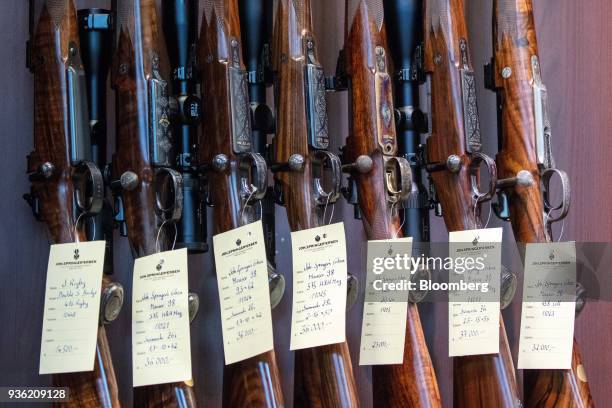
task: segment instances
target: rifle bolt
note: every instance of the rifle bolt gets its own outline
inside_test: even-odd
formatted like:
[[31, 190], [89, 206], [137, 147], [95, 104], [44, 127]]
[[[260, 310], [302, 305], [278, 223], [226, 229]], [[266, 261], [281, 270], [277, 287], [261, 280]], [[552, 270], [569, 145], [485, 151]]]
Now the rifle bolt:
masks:
[[444, 163], [432, 163], [426, 165], [426, 170], [430, 173], [447, 170], [452, 173], [458, 173], [462, 167], [461, 158], [457, 155], [449, 155], [447, 159]]
[[40, 174], [45, 178], [50, 178], [53, 173], [55, 169], [53, 164], [49, 162], [44, 162], [40, 167]]
[[212, 168], [216, 171], [220, 172], [224, 171], [227, 167], [229, 163], [229, 161], [228, 157], [224, 154], [217, 154], [213, 159], [212, 164]]
[[120, 180], [120, 184], [123, 190], [131, 191], [137, 188], [139, 183], [139, 178], [137, 174], [131, 171], [126, 171], [121, 175]]
[[457, 155], [451, 155], [447, 158], [446, 163], [446, 168], [452, 173], [457, 173], [460, 171], [461, 167], [461, 158]]
[[360, 155], [355, 161], [354, 163], [347, 164], [342, 166], [342, 170], [346, 173], [350, 173], [355, 172], [363, 174], [367, 173], [371, 170], [373, 166], [373, 162], [370, 156], [366, 155]]
[[526, 170], [522, 170], [517, 173], [516, 177], [498, 180], [496, 186], [499, 189], [503, 189], [510, 188], [516, 186], [520, 186], [527, 187], [531, 186], [534, 182], [533, 174]]
[[292, 154], [289, 158], [288, 162], [289, 170], [294, 171], [298, 171], [302, 170], [305, 161], [303, 156], [299, 154]]
[[512, 70], [510, 66], [509, 68], [508, 66], [503, 68], [501, 74], [504, 79], [508, 79], [512, 74]]

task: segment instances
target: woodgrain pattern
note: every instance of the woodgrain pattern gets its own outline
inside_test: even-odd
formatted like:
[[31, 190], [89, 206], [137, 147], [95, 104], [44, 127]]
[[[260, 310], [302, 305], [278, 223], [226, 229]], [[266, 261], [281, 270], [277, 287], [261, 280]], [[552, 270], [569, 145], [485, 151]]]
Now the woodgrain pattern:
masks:
[[[204, 119], [199, 142], [199, 152], [205, 163], [211, 163], [215, 155], [224, 154], [229, 160], [229, 166], [223, 171], [212, 171], [208, 173], [210, 199], [213, 209], [214, 235], [234, 229], [254, 220], [252, 212], [257, 203], [246, 201], [242, 194], [241, 178], [245, 176], [240, 168], [240, 156], [233, 151], [233, 121], [249, 121], [249, 105], [248, 94], [244, 94], [242, 99], [231, 95], [230, 74], [229, 69], [230, 65], [245, 72], [240, 49], [241, 36], [237, 0], [215, 0], [202, 17], [200, 40], [198, 45], [202, 84], [203, 114]], [[224, 366], [223, 381], [223, 407], [284, 407], [284, 401], [274, 350], [267, 352], [233, 364]], [[243, 117], [233, 117], [232, 103], [244, 105], [239, 111], [248, 113]]]
[[[28, 156], [28, 173], [34, 173], [44, 162], [50, 162], [56, 167], [51, 178], [32, 181], [32, 195], [41, 201], [41, 216], [47, 225], [53, 243], [64, 243], [85, 240], [84, 222], [77, 224], [78, 216], [74, 198], [75, 188], [72, 181], [73, 171], [70, 158], [70, 143], [69, 139], [66, 70], [70, 46], [79, 48], [79, 43], [76, 11], [72, 0], [44, 1], [35, 5], [41, 8], [32, 45], [35, 90], [34, 103], [34, 128], [35, 150]], [[53, 375], [53, 386], [69, 387], [71, 397], [69, 401], [58, 405], [68, 407], [120, 407], [118, 388], [105, 330], [102, 325], [98, 331], [96, 355], [93, 371]]]
[[[431, 135], [427, 142], [428, 161], [444, 163], [449, 155], [454, 154], [461, 156], [462, 168], [456, 175], [445, 170], [431, 174], [438, 198], [442, 205], [446, 227], [450, 231], [473, 229], [482, 227], [479, 215], [479, 207], [473, 197], [468, 166], [471, 159], [467, 153], [464, 128], [463, 113], [462, 88], [459, 68], [466, 66], [471, 70], [463, 0], [427, 0], [425, 10], [425, 69], [431, 77]], [[520, 403], [512, 360], [503, 321], [500, 315], [500, 354], [453, 358], [453, 402], [456, 407], [486, 407], [490, 406], [517, 407]], [[463, 41], [466, 47], [462, 55], [461, 45]]]
[[[385, 66], [381, 69], [375, 50], [387, 50], [387, 45], [384, 25], [378, 27], [371, 4], [376, 2], [360, 0], [352, 21], [349, 13], [350, 0], [347, 3], [347, 16], [345, 49], [347, 74], [350, 78], [350, 135], [347, 139], [346, 150], [346, 162], [354, 162], [361, 154], [373, 158], [374, 168], [366, 174], [352, 173], [358, 184], [359, 204], [366, 233], [369, 240], [393, 239], [402, 235], [399, 219], [399, 210], [388, 201], [388, 193], [385, 187], [385, 162], [395, 155], [394, 151], [384, 153], [379, 142], [383, 130], [388, 139], [393, 139], [392, 144], [396, 150], [395, 132], [393, 120], [384, 130], [377, 125], [384, 122], [384, 115], [376, 100], [377, 92], [385, 93], [379, 98], [390, 102], [385, 107], [393, 111], [391, 88], [377, 89], [376, 80], [377, 74], [388, 86], [392, 82]], [[406, 335], [403, 364], [373, 367], [374, 407], [441, 407], [441, 402], [437, 382], [420, 322], [419, 313], [416, 304], [410, 304], [408, 308]], [[381, 59], [386, 66], [391, 56], [385, 56]]]
[[[117, 131], [116, 152], [113, 158], [113, 174], [117, 178], [126, 171], [132, 171], [138, 175], [138, 186], [132, 191], [122, 191], [122, 195], [129, 239], [133, 255], [138, 258], [155, 253], [159, 221], [156, 214], [156, 194], [154, 184], [155, 169], [151, 161], [151, 147], [149, 141], [149, 111], [154, 108], [149, 103], [147, 81], [154, 76], [157, 63], [163, 64], [166, 60], [159, 33], [157, 8], [154, 0], [121, 0], [118, 12], [118, 42], [113, 69], [113, 84], [116, 96], [116, 113]], [[141, 407], [192, 407], [196, 405], [194, 392], [192, 386], [186, 383], [171, 383], [134, 388], [134, 405]], [[170, 248], [168, 235], [165, 227], [159, 234], [159, 245], [162, 251]], [[162, 78], [169, 78], [166, 71]]]
[[[303, 170], [297, 171], [275, 173], [275, 180], [282, 188], [289, 224], [292, 232], [322, 225], [321, 212], [314, 200], [312, 169], [313, 153], [308, 145], [304, 83], [305, 57], [303, 47], [303, 36], [313, 36], [311, 18], [310, 0], [280, 0], [275, 11], [274, 43], [272, 57], [276, 80], [275, 84], [276, 88], [277, 124], [274, 145], [275, 160], [280, 163], [287, 162], [291, 154], [301, 154], [305, 160]], [[348, 347], [346, 342], [295, 351], [294, 407], [359, 407]]]
[[[536, 154], [536, 130], [532, 84], [534, 80], [531, 57], [538, 56], [536, 33], [531, 0], [496, 0], [494, 4], [493, 32], [494, 56], [494, 82], [498, 91], [498, 98], [501, 105], [501, 147], [496, 159], [500, 174], [504, 177], [512, 177], [520, 170], [528, 170], [534, 177], [536, 183], [527, 187], [517, 187], [507, 190], [509, 198], [511, 221], [516, 241], [523, 243], [546, 242], [551, 240], [546, 228], [543, 215], [544, 211], [539, 171]], [[577, 374], [585, 371], [576, 342], [574, 342], [571, 370], [525, 370], [524, 375], [524, 393], [526, 407], [551, 407], [560, 406], [583, 407], [594, 406], [586, 376]], [[503, 78], [500, 72], [503, 67], [510, 67], [513, 71], [511, 77]]]

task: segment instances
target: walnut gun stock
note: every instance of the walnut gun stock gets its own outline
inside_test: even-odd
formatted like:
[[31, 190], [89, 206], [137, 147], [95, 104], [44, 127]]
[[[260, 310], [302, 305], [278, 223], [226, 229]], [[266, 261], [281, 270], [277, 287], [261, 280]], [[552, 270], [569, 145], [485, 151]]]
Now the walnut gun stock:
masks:
[[[274, 143], [274, 161], [273, 168], [278, 196], [277, 200], [285, 205], [291, 230], [296, 231], [324, 225], [325, 206], [335, 201], [339, 195], [340, 171], [340, 162], [337, 156], [327, 151], [328, 143], [324, 74], [316, 56], [316, 44], [312, 29], [310, 0], [279, 0], [275, 12], [275, 17], [272, 62], [275, 75], [276, 132]], [[359, 405], [347, 342], [295, 351], [294, 403], [299, 407], [354, 407]], [[322, 173], [325, 166], [332, 167], [331, 190], [325, 191], [322, 187]]]
[[[116, 100], [117, 141], [112, 170], [114, 188], [119, 196], [128, 236], [134, 257], [139, 257], [170, 249], [175, 231], [172, 225], [180, 219], [182, 211], [182, 176], [172, 168], [173, 161], [168, 92], [167, 88], [168, 68], [165, 52], [161, 44], [158, 23], [158, 12], [155, 0], [121, 0], [116, 3], [117, 17], [117, 42], [113, 66], [112, 79]], [[134, 405], [141, 407], [192, 407], [196, 405], [194, 392], [191, 385], [184, 382], [138, 387], [134, 389]]]
[[[480, 131], [476, 106], [474, 75], [470, 59], [463, 0], [426, 0], [425, 6], [425, 70], [429, 76], [431, 92], [431, 135], [427, 141], [427, 162], [437, 199], [441, 205], [446, 226], [449, 231], [483, 228], [480, 218], [480, 203], [490, 199], [495, 192], [496, 178], [496, 164], [487, 156], [481, 153]], [[453, 358], [454, 405], [460, 407], [516, 407], [520, 405], [513, 365], [503, 322], [500, 317], [500, 354]], [[489, 172], [490, 183], [486, 192], [479, 191], [478, 174], [481, 163]]]
[[[210, 204], [214, 209], [214, 234], [225, 232], [260, 219], [261, 215], [259, 204], [267, 191], [267, 166], [263, 156], [253, 151], [250, 111], [247, 83], [248, 79], [242, 58], [240, 25], [237, 0], [216, 0], [205, 3], [202, 15], [201, 34], [198, 48], [201, 73], [204, 120], [199, 142], [199, 152], [207, 171]], [[284, 401], [281, 388], [279, 372], [274, 351], [270, 351], [224, 367], [223, 407], [284, 407]], [[272, 298], [283, 295], [273, 286], [279, 282], [272, 281]], [[280, 299], [273, 299], [274, 304]]]
[[[347, 139], [343, 157], [345, 161], [344, 168], [349, 169], [352, 187], [357, 189], [358, 204], [368, 240], [392, 239], [402, 236], [399, 213], [401, 206], [412, 191], [412, 179], [410, 165], [406, 159], [397, 155], [398, 143], [393, 115], [392, 80], [389, 67], [391, 58], [388, 52], [384, 22], [383, 0], [347, 0], [345, 45], [343, 49], [345, 76], [349, 91], [350, 135]], [[411, 302], [408, 311], [403, 365], [373, 366], [372, 371], [374, 395], [374, 406], [409, 407], [441, 407], [440, 397], [435, 375], [421, 326], [417, 306]]]
[[[72, 0], [39, 0], [30, 2], [31, 26], [31, 38], [28, 44], [28, 66], [34, 75], [34, 150], [28, 157], [28, 171], [31, 184], [31, 193], [24, 196], [30, 205], [36, 218], [46, 223], [53, 243], [64, 243], [87, 240], [87, 223], [102, 210], [104, 199], [104, 185], [101, 172], [92, 159], [92, 143], [89, 126], [86, 83], [79, 42], [77, 13]], [[110, 351], [103, 324], [114, 320], [122, 302], [122, 290], [119, 285], [111, 284], [105, 277], [103, 285], [100, 326], [98, 334], [94, 371], [53, 375], [53, 386], [69, 387], [71, 399], [59, 405], [73, 407], [120, 407], [117, 383], [111, 358]]]
[[[535, 26], [531, 0], [496, 0], [493, 4], [493, 34], [494, 56], [492, 64], [487, 67], [489, 88], [497, 92], [499, 112], [499, 151], [496, 160], [500, 177], [511, 179], [523, 173], [529, 182], [510, 186], [499, 190], [496, 212], [500, 217], [510, 219], [516, 240], [522, 243], [549, 242], [552, 236], [551, 224], [564, 218], [569, 208], [570, 193], [568, 179], [564, 172], [555, 168], [551, 146], [551, 129], [546, 109], [546, 90], [541, 77]], [[526, 407], [592, 407], [593, 403], [577, 343], [573, 343], [572, 370], [525, 370], [524, 375], [524, 397]], [[560, 176], [563, 189], [561, 205], [551, 205], [548, 196], [550, 179], [553, 175]]]

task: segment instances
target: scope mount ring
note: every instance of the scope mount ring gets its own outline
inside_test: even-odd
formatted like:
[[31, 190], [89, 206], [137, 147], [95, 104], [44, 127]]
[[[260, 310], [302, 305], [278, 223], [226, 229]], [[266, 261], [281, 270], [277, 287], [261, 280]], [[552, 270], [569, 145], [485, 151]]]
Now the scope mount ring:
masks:
[[[314, 197], [316, 204], [322, 206], [335, 203], [340, 195], [342, 172], [342, 166], [339, 157], [333, 153], [325, 150], [315, 150], [313, 153], [313, 162], [320, 170], [320, 174], [313, 174]], [[321, 182], [323, 170], [326, 164], [330, 168], [332, 173], [331, 180], [331, 191], [325, 191]]]
[[[496, 191], [497, 181], [497, 168], [494, 160], [486, 154], [479, 152], [470, 153], [470, 163], [469, 168], [472, 192], [476, 204], [491, 200]], [[489, 183], [489, 190], [483, 193], [480, 190], [478, 181], [480, 165], [484, 162], [490, 178]]]
[[[548, 225], [561, 220], [565, 218], [568, 213], [571, 201], [571, 189], [568, 175], [562, 170], [554, 168], [546, 168], [541, 175], [541, 180], [543, 187], [543, 192], [544, 208], [547, 215], [546, 220]], [[550, 180], [555, 174], [560, 177], [562, 189], [562, 201], [557, 205], [552, 205], [550, 202]], [[557, 210], [560, 212], [555, 216], [551, 216], [552, 212]]]
[[[162, 220], [162, 222], [176, 222], [180, 220], [182, 216], [183, 206], [183, 180], [181, 174], [175, 170], [165, 167], [160, 167], [155, 170], [156, 209], [156, 211]], [[162, 196], [166, 181], [169, 178], [172, 183], [171, 187], [173, 194], [173, 200], [165, 200]], [[172, 201], [171, 205], [164, 205], [168, 201]]]
[[93, 216], [99, 213], [103, 207], [104, 199], [104, 180], [100, 170], [92, 161], [82, 160], [73, 167], [72, 179], [74, 186], [74, 190], [77, 206], [84, 216]]

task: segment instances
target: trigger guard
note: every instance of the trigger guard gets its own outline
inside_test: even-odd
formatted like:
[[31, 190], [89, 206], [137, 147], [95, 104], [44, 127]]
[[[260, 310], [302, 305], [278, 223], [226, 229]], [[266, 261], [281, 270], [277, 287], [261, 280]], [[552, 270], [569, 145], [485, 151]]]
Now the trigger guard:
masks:
[[341, 162], [338, 156], [328, 151], [317, 150], [313, 154], [315, 158], [321, 157], [321, 166], [323, 166], [326, 158], [331, 167], [332, 173], [332, 187], [331, 191], [325, 191], [322, 186], [320, 177], [314, 177], [313, 179], [315, 196], [315, 200], [318, 205], [324, 205], [334, 203], [340, 195], [341, 179], [342, 175]]
[[[571, 190], [569, 178], [565, 172], [561, 170], [553, 168], [545, 169], [541, 176], [541, 180], [544, 187], [543, 192], [544, 206], [549, 214], [547, 218], [549, 224], [561, 220], [566, 217], [569, 210], [571, 199]], [[562, 200], [560, 204], [556, 206], [551, 206], [549, 199], [549, 188], [550, 180], [554, 174], [557, 174], [561, 181], [563, 191], [562, 196]], [[560, 210], [559, 214], [556, 216], [551, 216], [550, 212]]]
[[[251, 178], [250, 176], [251, 183], [247, 177], [241, 177], [241, 195], [244, 200], [253, 201], [258, 201], [264, 198], [267, 190], [267, 165], [262, 155], [258, 153], [250, 152], [242, 154], [239, 158], [239, 169], [242, 169], [246, 162], [250, 159], [251, 163], [247, 163]], [[251, 164], [255, 166], [255, 172], [251, 172]]]
[[[496, 192], [497, 178], [497, 170], [495, 162], [492, 158], [485, 154], [480, 152], [473, 152], [471, 156], [470, 166], [469, 167], [472, 191], [476, 201], [478, 203], [490, 200]], [[484, 162], [490, 177], [489, 189], [485, 194], [479, 190], [478, 179], [480, 164]]]
[[[384, 179], [387, 192], [389, 193], [388, 200], [391, 204], [404, 201], [409, 197], [412, 190], [412, 171], [409, 162], [403, 157], [396, 156], [385, 159], [385, 175]], [[399, 190], [396, 190], [394, 185], [389, 181], [387, 171], [389, 168], [394, 169], [396, 168], [390, 164], [395, 162], [400, 172], [400, 186]]]
[[[92, 216], [97, 214], [102, 210], [104, 199], [104, 180], [101, 172], [97, 166], [91, 161], [83, 160], [78, 163], [74, 169], [72, 179], [75, 186], [75, 196], [78, 207], [85, 216]], [[90, 175], [91, 183], [91, 197], [86, 197], [84, 192], [78, 187], [80, 180], [85, 182], [89, 179], [88, 175]]]
[[163, 207], [157, 192], [156, 193], [156, 208], [158, 213], [162, 219], [163, 222], [176, 222], [180, 220], [182, 216], [183, 206], [183, 180], [180, 173], [170, 168], [162, 167], [157, 169], [155, 176], [156, 178], [156, 187], [160, 177], [160, 176], [166, 173], [172, 178], [174, 193], [173, 205], [167, 208]]

